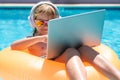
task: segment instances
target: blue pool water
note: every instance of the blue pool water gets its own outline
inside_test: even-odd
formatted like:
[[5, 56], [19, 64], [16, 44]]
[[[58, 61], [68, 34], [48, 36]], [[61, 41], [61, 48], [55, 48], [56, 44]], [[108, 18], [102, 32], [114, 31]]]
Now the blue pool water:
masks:
[[[31, 8], [0, 8], [0, 50], [4, 49], [6, 47], [10, 46], [10, 44], [14, 41], [25, 37], [29, 35], [31, 35], [32, 31], [32, 28], [30, 26], [27, 17], [28, 19], [29, 13]], [[103, 43], [109, 46], [110, 47], [118, 54], [118, 55], [120, 59], [120, 8], [106, 8], [107, 11], [106, 12], [105, 20], [104, 25], [104, 27], [102, 39], [102, 43]], [[73, 7], [59, 7], [60, 13], [62, 17], [71, 15], [85, 12], [89, 11], [98, 10], [102, 8], [91, 8], [87, 9], [89, 8]], [[101, 7], [104, 9], [105, 9], [105, 8]]]

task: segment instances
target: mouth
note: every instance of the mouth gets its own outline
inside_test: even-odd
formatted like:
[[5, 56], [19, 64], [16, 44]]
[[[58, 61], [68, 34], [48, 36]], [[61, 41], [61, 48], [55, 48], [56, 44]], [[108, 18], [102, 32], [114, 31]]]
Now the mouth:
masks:
[[48, 31], [48, 29], [42, 29], [42, 31]]
[[42, 29], [41, 32], [46, 33], [48, 32], [48, 29]]
[[47, 27], [44, 27], [40, 28], [40, 33], [42, 33], [47, 34], [48, 32], [48, 28]]

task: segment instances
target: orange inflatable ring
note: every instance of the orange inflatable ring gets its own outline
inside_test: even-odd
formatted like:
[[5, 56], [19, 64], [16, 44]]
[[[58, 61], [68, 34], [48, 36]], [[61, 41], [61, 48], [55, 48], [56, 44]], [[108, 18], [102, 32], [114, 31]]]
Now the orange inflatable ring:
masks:
[[[50, 60], [43, 59], [39, 57], [20, 51], [11, 50], [8, 48], [3, 50], [0, 53], [0, 80], [69, 80], [69, 79], [65, 70], [65, 66], [64, 63], [61, 63]], [[96, 50], [111, 61], [113, 64], [114, 65], [120, 70], [120, 60], [119, 60], [117, 55], [115, 54], [113, 50], [106, 46], [102, 44], [99, 46], [93, 48]], [[85, 66], [86, 66], [87, 74], [87, 80], [108, 80], [108, 78], [103, 75], [93, 67], [93, 66], [86, 62], [84, 62]]]

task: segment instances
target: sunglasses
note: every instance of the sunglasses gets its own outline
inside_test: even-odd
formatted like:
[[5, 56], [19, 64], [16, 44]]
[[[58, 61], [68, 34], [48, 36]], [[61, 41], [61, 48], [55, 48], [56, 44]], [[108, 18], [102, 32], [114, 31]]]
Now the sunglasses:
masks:
[[36, 20], [34, 21], [37, 27], [41, 27], [46, 24], [48, 24], [48, 21], [40, 20]]

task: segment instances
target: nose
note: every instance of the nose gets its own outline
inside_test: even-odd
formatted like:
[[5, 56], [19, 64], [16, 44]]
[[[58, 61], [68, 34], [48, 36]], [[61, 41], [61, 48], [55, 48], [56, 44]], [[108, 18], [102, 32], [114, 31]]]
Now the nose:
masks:
[[44, 24], [46, 26], [48, 26], [48, 21], [45, 21]]
[[48, 27], [48, 24], [46, 23], [44, 23], [44, 27]]
[[46, 23], [45, 22], [44, 27], [48, 27], [48, 24]]

